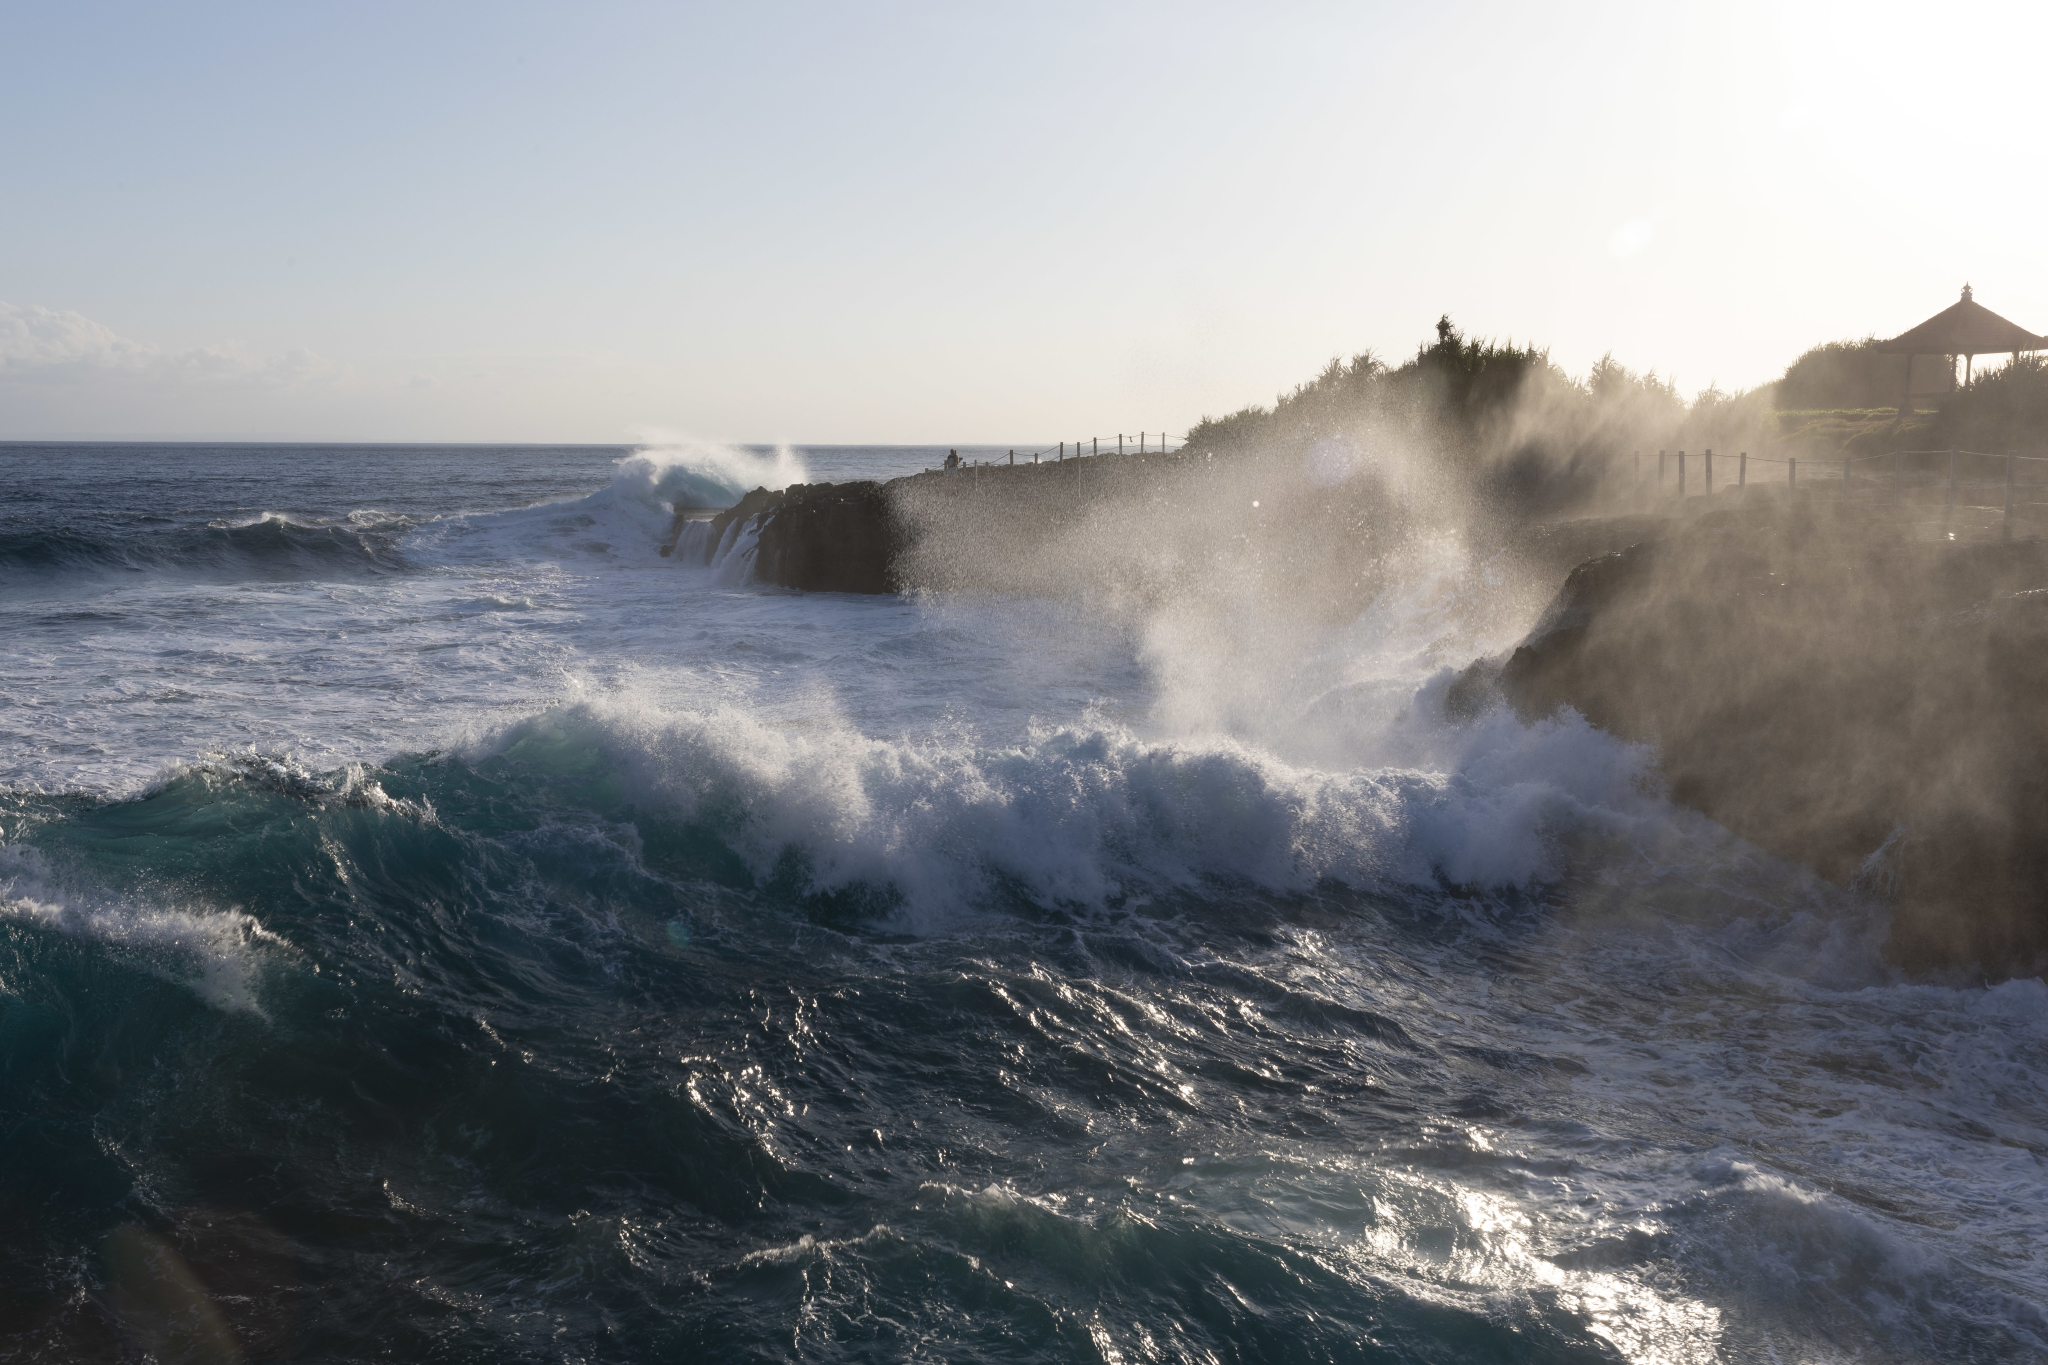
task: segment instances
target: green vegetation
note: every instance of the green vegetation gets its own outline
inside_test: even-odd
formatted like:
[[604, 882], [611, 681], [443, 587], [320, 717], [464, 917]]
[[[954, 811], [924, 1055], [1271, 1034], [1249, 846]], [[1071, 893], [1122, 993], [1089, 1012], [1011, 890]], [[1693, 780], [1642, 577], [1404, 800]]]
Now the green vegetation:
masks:
[[[1899, 356], [1879, 356], [1867, 351], [1867, 343], [1831, 343], [1803, 354], [1776, 386], [1778, 435], [1787, 444], [1847, 451], [1852, 454], [1876, 454], [1895, 449], [1967, 449], [1990, 453], [2048, 454], [2048, 359], [2028, 354], [1979, 372], [1967, 383], [1943, 395], [1916, 395], [1918, 405], [1937, 397], [1933, 406], [1917, 406], [1902, 417], [1896, 404], [1903, 361]], [[1886, 382], [1892, 386], [1891, 399], [1862, 406], [1800, 407], [1786, 398], [1848, 397], [1863, 391], [1859, 386], [1874, 382], [1880, 395]], [[1858, 363], [1867, 365], [1860, 376], [1841, 357], [1855, 354], [1858, 346], [1866, 347]], [[1874, 362], [1890, 362], [1889, 376]], [[1816, 356], [1827, 360], [1832, 370], [1816, 362]]]
[[1778, 407], [1788, 410], [1863, 410], [1890, 409], [1895, 416], [1905, 385], [1907, 356], [1877, 352], [1874, 336], [1854, 341], [1832, 341], [1813, 347], [1793, 361], [1775, 386]]
[[1906, 358], [1877, 352], [1874, 338], [1823, 343], [1798, 356], [1775, 383], [1731, 395], [1711, 385], [1687, 401], [1673, 383], [1603, 356], [1582, 379], [1568, 375], [1542, 348], [1465, 337], [1445, 315], [1433, 338], [1396, 366], [1368, 353], [1330, 362], [1318, 376], [1277, 397], [1271, 409], [1252, 405], [1220, 418], [1204, 418], [1188, 434], [1188, 448], [1213, 455], [1252, 450], [1319, 457], [1333, 449], [1369, 457], [1388, 455], [1452, 478], [1497, 504], [1505, 496], [1531, 513], [1552, 511], [1586, 500], [1634, 451], [1670, 450], [1807, 454], [1822, 459], [1908, 448], [2048, 453], [2048, 360], [2022, 356], [1938, 397], [1939, 405], [1899, 414]]
[[[1826, 445], [1862, 455], [1896, 449], [1972, 449], [1987, 452], [2048, 453], [2048, 360], [2029, 354], [2003, 364], [1994, 357], [1978, 357], [1986, 365], [1967, 382], [1946, 392], [1914, 394], [1915, 408], [1902, 416], [1898, 409], [1905, 373], [1905, 356], [1877, 353], [1874, 340], [1836, 341], [1811, 348], [1792, 363], [1774, 387], [1779, 434], [1787, 442]], [[1920, 363], [1952, 367], [1957, 357], [1922, 357]]]
[[1971, 382], [1947, 398], [1932, 426], [1933, 448], [1960, 448], [1992, 453], [2048, 454], [2048, 357], [2023, 354], [2009, 363], [1973, 377]]
[[1936, 411], [1916, 410], [1901, 422], [1897, 405], [1882, 408], [1797, 410], [1777, 409], [1775, 415], [1778, 443], [1795, 452], [1812, 450], [1831, 456], [1841, 450], [1853, 455], [1877, 454], [1900, 448], [1933, 448], [1932, 432]]
[[1446, 315], [1437, 323], [1435, 340], [1395, 367], [1368, 353], [1330, 363], [1317, 377], [1278, 397], [1272, 409], [1250, 406], [1220, 419], [1204, 418], [1188, 435], [1189, 449], [1211, 453], [1257, 450], [1304, 455], [1332, 444], [1363, 454], [1397, 451], [1403, 456], [1422, 456], [1430, 469], [1462, 479], [1473, 492], [1505, 498], [1528, 510], [1556, 509], [1590, 497], [1614, 460], [1636, 449], [1735, 447], [1768, 413], [1758, 394], [1727, 394], [1711, 386], [1689, 404], [1668, 380], [1630, 369], [1607, 354], [1580, 381], [1560, 369], [1543, 348], [1466, 337]]

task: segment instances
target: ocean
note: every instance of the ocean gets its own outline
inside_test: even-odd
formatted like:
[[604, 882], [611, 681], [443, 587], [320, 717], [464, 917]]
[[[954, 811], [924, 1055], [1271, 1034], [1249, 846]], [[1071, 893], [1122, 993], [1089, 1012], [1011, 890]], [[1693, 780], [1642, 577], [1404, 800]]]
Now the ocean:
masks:
[[1449, 679], [1530, 624], [1487, 607], [1502, 587], [1454, 544], [1414, 553], [1393, 587], [1307, 634], [1120, 614], [1023, 594], [808, 596], [751, 582], [743, 536], [713, 556], [661, 557], [673, 503], [730, 502], [752, 485], [891, 476], [937, 466], [944, 449], [105, 445], [0, 445], [0, 1360], [247, 1361], [2034, 1361], [2048, 1359], [2048, 997], [2041, 982], [1912, 981], [1885, 965], [1883, 901], [1777, 861], [1662, 796], [1652, 755], [1561, 715], [1447, 714]]

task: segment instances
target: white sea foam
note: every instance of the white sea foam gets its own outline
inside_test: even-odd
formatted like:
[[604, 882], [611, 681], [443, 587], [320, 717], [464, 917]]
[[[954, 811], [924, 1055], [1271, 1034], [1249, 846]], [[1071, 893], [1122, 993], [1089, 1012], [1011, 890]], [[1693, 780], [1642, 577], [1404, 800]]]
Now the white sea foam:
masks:
[[916, 919], [929, 919], [983, 898], [999, 883], [1042, 901], [1092, 903], [1135, 890], [1187, 887], [1218, 877], [1276, 890], [1304, 890], [1325, 877], [1357, 886], [1429, 884], [1439, 879], [1483, 886], [1527, 885], [1558, 870], [1559, 834], [1585, 826], [1624, 832], [1648, 816], [1639, 783], [1643, 755], [1567, 716], [1526, 727], [1501, 714], [1448, 736], [1432, 765], [1331, 770], [1292, 763], [1232, 738], [1150, 740], [1117, 723], [1038, 724], [1008, 743], [956, 735], [887, 739], [865, 735], [840, 716], [817, 717], [801, 728], [771, 723], [743, 708], [671, 709], [629, 694], [610, 694], [549, 710], [500, 730], [475, 746], [564, 771], [606, 770], [638, 799], [696, 818], [725, 820], [724, 836], [764, 875], [790, 847], [805, 854], [817, 889], [862, 883], [901, 892]]
[[346, 763], [336, 772], [318, 772], [296, 755], [247, 750], [209, 754], [194, 762], [171, 765], [153, 784], [156, 788], [190, 775], [204, 781], [224, 781], [266, 788], [319, 809], [332, 805], [373, 810], [422, 823], [433, 823], [436, 819], [432, 806], [424, 800], [390, 797], [371, 768], [359, 763]]
[[290, 946], [251, 915], [237, 911], [166, 905], [75, 887], [54, 872], [42, 853], [32, 848], [0, 845], [0, 919], [96, 943], [153, 974], [183, 986], [217, 1009], [264, 1015], [257, 988], [265, 954]]

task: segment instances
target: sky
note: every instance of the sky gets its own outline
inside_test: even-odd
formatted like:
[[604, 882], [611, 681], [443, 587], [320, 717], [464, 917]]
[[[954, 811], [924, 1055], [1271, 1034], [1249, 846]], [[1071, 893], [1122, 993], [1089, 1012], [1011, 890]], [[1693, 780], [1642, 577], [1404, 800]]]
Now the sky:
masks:
[[1037, 442], [1186, 426], [1276, 396], [1339, 355], [1409, 355], [1445, 312], [1467, 333], [1539, 344], [1575, 375], [1606, 353], [1693, 390], [1765, 383], [1812, 343], [1905, 330], [1975, 286], [1977, 301], [2035, 331], [2048, 330], [2048, 182], [2033, 97], [2048, 24], [2044, 7], [2013, 4], [915, 4], [53, 4], [0, 2], [0, 437], [411, 441]]

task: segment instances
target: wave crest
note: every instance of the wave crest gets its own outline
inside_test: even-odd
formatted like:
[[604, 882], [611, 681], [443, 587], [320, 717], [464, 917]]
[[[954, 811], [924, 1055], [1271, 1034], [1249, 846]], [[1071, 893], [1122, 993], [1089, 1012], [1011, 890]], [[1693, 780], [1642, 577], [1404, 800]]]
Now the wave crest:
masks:
[[617, 463], [612, 488], [617, 495], [645, 502], [697, 508], [730, 508], [756, 486], [774, 490], [809, 481], [809, 474], [800, 454], [784, 444], [765, 454], [742, 448], [657, 435]]
[[265, 1015], [256, 992], [265, 953], [291, 945], [244, 912], [162, 905], [64, 885], [42, 854], [34, 849], [0, 845], [0, 925], [16, 924], [98, 944], [145, 971], [187, 988], [216, 1009]]
[[1644, 757], [1567, 715], [1526, 728], [1504, 715], [1478, 725], [1448, 767], [1322, 771], [1228, 739], [1158, 743], [1113, 724], [1038, 726], [1007, 746], [941, 738], [922, 741], [871, 739], [842, 721], [790, 729], [741, 710], [667, 711], [623, 697], [566, 705], [517, 722], [471, 746], [471, 760], [498, 759], [706, 827], [761, 879], [798, 879], [807, 893], [876, 889], [917, 923], [1008, 892], [1041, 904], [1097, 904], [1218, 881], [1289, 893], [1329, 879], [1359, 888], [1446, 883], [1484, 887], [1527, 886], [1557, 873], [1561, 832], [1590, 825], [1609, 830], [1630, 826], [1647, 812], [1639, 787]]
[[169, 527], [30, 528], [0, 532], [0, 574], [51, 574], [82, 571], [118, 572], [187, 571], [261, 577], [394, 572], [406, 567], [397, 543], [417, 521], [395, 516], [368, 520], [353, 515], [342, 523], [296, 520], [281, 514], [269, 513], [243, 521]]

